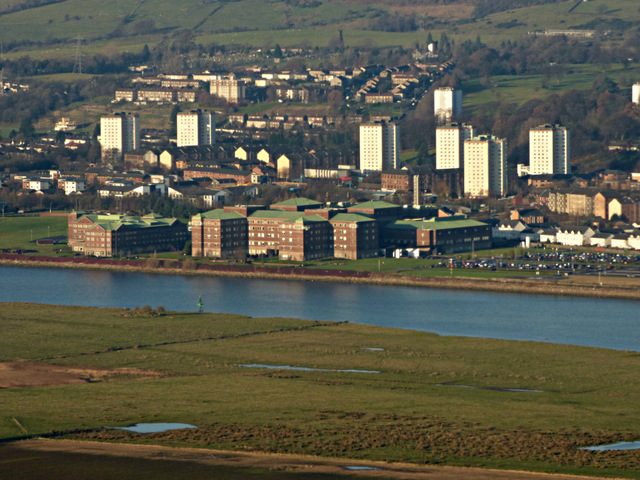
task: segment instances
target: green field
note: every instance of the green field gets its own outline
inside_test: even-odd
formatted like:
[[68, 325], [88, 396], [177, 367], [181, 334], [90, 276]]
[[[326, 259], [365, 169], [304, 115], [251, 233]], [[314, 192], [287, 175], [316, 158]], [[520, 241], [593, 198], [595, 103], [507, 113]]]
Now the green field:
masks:
[[636, 78], [640, 75], [639, 67], [625, 69], [622, 65], [616, 64], [605, 66], [588, 64], [580, 65], [565, 65], [566, 73], [560, 77], [547, 79], [547, 87], [543, 88], [543, 75], [514, 75], [494, 76], [490, 78], [490, 85], [483, 84], [483, 80], [477, 77], [462, 82], [464, 109], [473, 112], [490, 102], [505, 102], [523, 104], [530, 100], [547, 98], [552, 95], [561, 95], [572, 90], [591, 90], [594, 82], [600, 75], [605, 75], [616, 83], [620, 83], [620, 88], [626, 88], [630, 90], [629, 80]]
[[[0, 40], [7, 44], [14, 41], [42, 42], [48, 45], [63, 41], [49, 54], [74, 55], [76, 37], [84, 38], [86, 53], [95, 53], [109, 44], [123, 50], [131, 50], [132, 45], [154, 44], [163, 36], [186, 30], [194, 32], [199, 43], [237, 44], [263, 47], [277, 43], [283, 46], [301, 45], [326, 46], [337, 38], [339, 30], [343, 30], [345, 46], [413, 46], [416, 41], [424, 41], [427, 31], [420, 29], [408, 32], [389, 32], [368, 30], [367, 23], [386, 16], [398, 14], [426, 19], [434, 24], [429, 30], [437, 39], [443, 30], [457, 41], [474, 39], [479, 35], [488, 43], [496, 45], [505, 40], [518, 40], [536, 30], [563, 30], [580, 27], [596, 21], [596, 27], [618, 33], [637, 23], [637, 2], [633, 0], [589, 1], [568, 13], [576, 1], [568, 0], [550, 4], [509, 10], [478, 19], [471, 19], [473, 9], [464, 1], [456, 11], [437, 2], [414, 3], [370, 2], [339, 0], [321, 2], [240, 0], [234, 2], [185, 0], [179, 4], [158, 0], [131, 3], [120, 0], [105, 3], [94, 0], [66, 0], [48, 5], [0, 15]], [[6, 8], [16, 2], [0, 2], [0, 8]], [[39, 47], [32, 52], [38, 56]]]
[[32, 217], [8, 217], [0, 218], [0, 249], [11, 249], [34, 250], [45, 253], [54, 251], [60, 249], [60, 245], [35, 245], [35, 241], [42, 238], [58, 236], [67, 236], [67, 217], [42, 217], [34, 216]]
[[[0, 303], [3, 334], [0, 338], [0, 361], [36, 361], [77, 367], [134, 368], [157, 371], [156, 376], [118, 376], [79, 384], [0, 389], [0, 439], [23, 436], [14, 419], [31, 435], [65, 432], [67, 437], [241, 450], [298, 453], [358, 459], [431, 463], [640, 478], [640, 451], [590, 453], [577, 447], [640, 438], [638, 383], [640, 356], [634, 352], [535, 343], [463, 338], [342, 323], [322, 323], [280, 318], [264, 319], [230, 315], [171, 313], [157, 317], [130, 317], [125, 310]], [[192, 423], [200, 428], [145, 436], [99, 427], [161, 421]], [[324, 370], [304, 371], [241, 367], [245, 364], [290, 365]], [[380, 373], [342, 372], [338, 370], [376, 371]], [[514, 392], [503, 389], [541, 390]]]

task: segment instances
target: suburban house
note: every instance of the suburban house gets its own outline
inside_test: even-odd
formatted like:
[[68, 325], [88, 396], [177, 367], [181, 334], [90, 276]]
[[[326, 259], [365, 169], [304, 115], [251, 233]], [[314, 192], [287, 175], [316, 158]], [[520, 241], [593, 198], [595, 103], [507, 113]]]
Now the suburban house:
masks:
[[494, 239], [505, 240], [520, 240], [522, 232], [528, 228], [524, 222], [520, 220], [507, 220], [499, 222], [496, 226], [492, 228], [492, 235]]
[[84, 178], [70, 177], [62, 177], [58, 179], [58, 188], [66, 193], [64, 195], [69, 195], [75, 193], [83, 192], [86, 188], [86, 181]]
[[542, 243], [556, 243], [556, 236], [558, 232], [558, 230], [554, 229], [544, 229], [540, 232], [539, 237], [539, 241]]
[[626, 233], [620, 233], [613, 236], [611, 240], [611, 248], [625, 249], [629, 248], [629, 242], [630, 235]]
[[583, 226], [572, 226], [570, 227], [563, 227], [558, 230], [556, 234], [556, 243], [567, 246], [582, 246], [590, 244], [590, 238], [596, 233], [591, 227]]
[[615, 234], [602, 232], [596, 232], [590, 239], [590, 245], [597, 247], [611, 247], [611, 241]]
[[511, 220], [519, 220], [529, 225], [537, 225], [541, 224], [545, 222], [544, 216], [540, 210], [536, 208], [521, 208], [511, 211], [510, 216]]

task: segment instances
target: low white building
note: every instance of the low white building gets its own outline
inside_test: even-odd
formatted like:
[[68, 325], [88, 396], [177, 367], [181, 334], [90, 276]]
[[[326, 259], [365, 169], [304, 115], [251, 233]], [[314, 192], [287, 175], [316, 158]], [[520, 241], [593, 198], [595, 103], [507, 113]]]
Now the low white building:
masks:
[[590, 245], [597, 247], [607, 247], [611, 246], [611, 241], [614, 235], [610, 233], [606, 233], [598, 232], [593, 235], [590, 239]]
[[52, 184], [50, 179], [46, 178], [32, 177], [23, 179], [21, 187], [25, 190], [33, 190], [37, 191], [48, 190]]
[[640, 250], [640, 232], [637, 232], [630, 234], [628, 239], [627, 241], [629, 248], [636, 250]]
[[625, 233], [621, 233], [616, 235], [611, 239], [611, 248], [624, 249], [630, 248], [629, 247], [629, 242], [628, 242], [630, 235]]
[[556, 238], [557, 230], [553, 229], [545, 229], [547, 230], [542, 230], [539, 235], [539, 241], [542, 243], [556, 243]]
[[86, 189], [86, 180], [82, 178], [70, 177], [63, 177], [58, 180], [58, 188], [64, 191], [66, 195], [82, 192]]
[[521, 239], [521, 233], [528, 228], [522, 221], [518, 220], [507, 220], [499, 223], [496, 227], [492, 228], [492, 236], [494, 239], [513, 240], [517, 240]]
[[590, 239], [596, 232], [591, 227], [585, 226], [573, 226], [571, 227], [560, 228], [556, 234], [556, 243], [567, 246], [580, 246], [589, 245]]

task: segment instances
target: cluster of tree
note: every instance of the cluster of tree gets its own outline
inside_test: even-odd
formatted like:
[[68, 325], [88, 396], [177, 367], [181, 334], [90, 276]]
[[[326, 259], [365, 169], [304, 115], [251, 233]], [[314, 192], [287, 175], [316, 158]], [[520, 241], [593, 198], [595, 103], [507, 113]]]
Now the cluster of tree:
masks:
[[134, 211], [144, 213], [148, 213], [145, 209], [146, 205], [143, 205], [146, 200], [149, 204], [149, 210], [164, 217], [177, 218], [189, 218], [203, 210], [198, 208], [193, 204], [187, 201], [180, 200], [176, 200], [169, 198], [164, 198], [156, 196], [152, 196], [148, 199], [139, 200], [136, 210]]
[[398, 15], [382, 15], [369, 20], [367, 25], [367, 29], [376, 31], [395, 32], [409, 32], [427, 28], [437, 28], [443, 24], [430, 17], [423, 17], [412, 15]]
[[68, 105], [73, 102], [84, 100], [81, 91], [84, 85], [77, 83], [71, 85], [59, 83], [43, 83], [45, 84], [34, 85], [28, 90], [19, 91], [13, 94], [0, 96], [0, 121], [4, 123], [18, 123], [25, 119], [33, 121], [53, 111]]
[[[7, 58], [0, 60], [0, 69], [4, 69], [4, 77], [15, 79], [26, 77], [63, 73], [72, 73], [77, 67], [73, 58], [40, 59], [34, 59], [29, 56], [24, 56], [13, 60]], [[144, 47], [141, 53], [121, 52], [109, 52], [83, 57], [82, 64], [82, 73], [101, 75], [122, 73], [127, 71], [129, 66], [135, 64], [143, 62], [148, 58], [148, 46], [145, 53]]]
[[538, 74], [550, 67], [557, 68], [561, 67], [565, 68], [573, 64], [591, 64], [606, 65], [616, 62], [626, 64], [637, 54], [637, 46], [627, 43], [615, 46], [603, 47], [598, 40], [582, 41], [561, 36], [533, 36], [518, 42], [505, 42], [499, 47], [495, 48], [486, 46], [479, 38], [474, 41], [469, 40], [454, 46], [453, 51], [453, 57], [456, 64], [456, 76], [462, 78], [489, 77], [493, 75], [511, 75]]

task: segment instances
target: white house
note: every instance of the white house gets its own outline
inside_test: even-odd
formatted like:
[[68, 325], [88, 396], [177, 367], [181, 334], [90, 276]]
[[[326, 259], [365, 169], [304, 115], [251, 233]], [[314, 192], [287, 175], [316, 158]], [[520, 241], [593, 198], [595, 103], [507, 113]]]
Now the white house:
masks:
[[625, 249], [629, 248], [629, 244], [628, 242], [630, 235], [625, 233], [621, 233], [614, 236], [613, 237], [611, 241], [611, 248]]
[[527, 227], [522, 221], [518, 220], [507, 220], [499, 223], [496, 227], [492, 228], [492, 234], [493, 238], [497, 239], [510, 240], [518, 240], [521, 238], [521, 234]]
[[581, 246], [590, 244], [590, 238], [596, 233], [591, 227], [585, 226], [573, 226], [571, 227], [564, 227], [557, 231], [556, 238], [556, 243], [567, 246]]
[[627, 241], [629, 248], [636, 250], [640, 250], [640, 232], [637, 232], [630, 234], [628, 239]]
[[542, 243], [556, 243], [556, 238], [557, 230], [553, 229], [548, 229], [540, 231], [539, 240]]
[[22, 180], [22, 188], [25, 190], [32, 190], [39, 191], [46, 190], [51, 188], [51, 180], [47, 178], [29, 177]]
[[66, 196], [67, 195], [84, 191], [86, 188], [86, 180], [82, 178], [70, 177], [63, 177], [58, 180], [58, 188], [64, 191]]
[[593, 235], [590, 239], [590, 245], [597, 247], [607, 247], [611, 246], [611, 241], [614, 235], [610, 233], [606, 233], [598, 232]]

